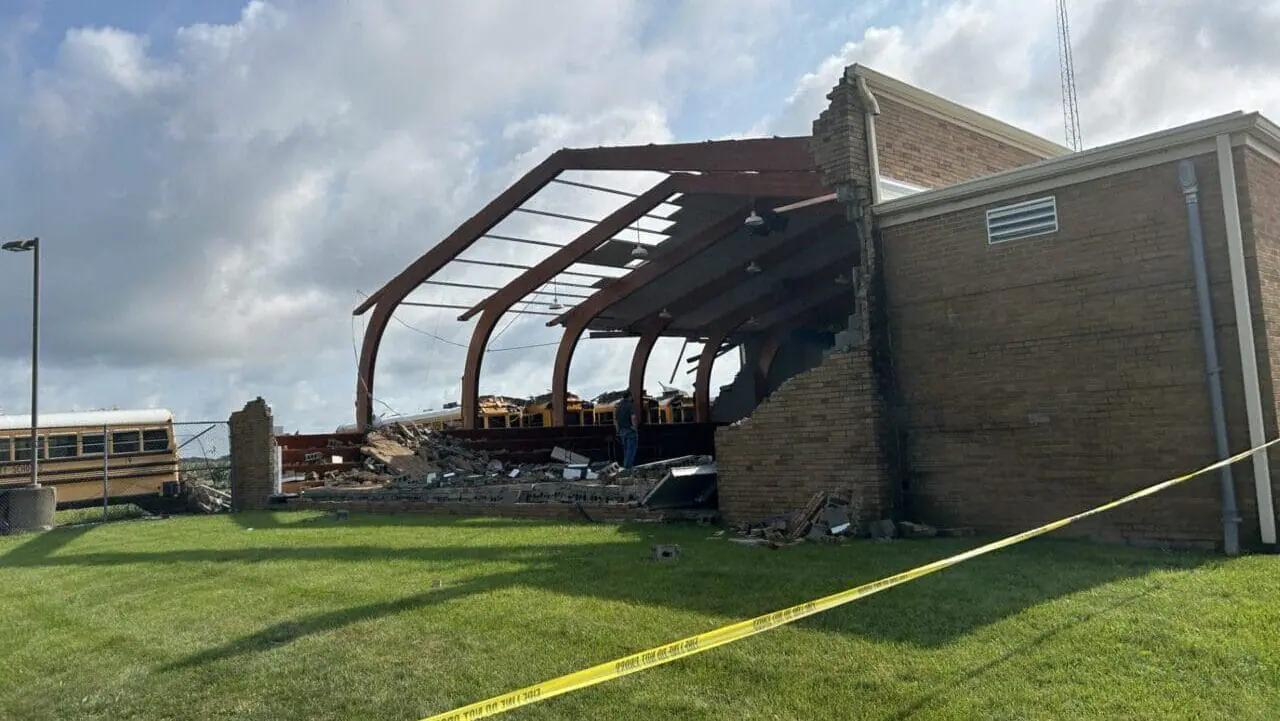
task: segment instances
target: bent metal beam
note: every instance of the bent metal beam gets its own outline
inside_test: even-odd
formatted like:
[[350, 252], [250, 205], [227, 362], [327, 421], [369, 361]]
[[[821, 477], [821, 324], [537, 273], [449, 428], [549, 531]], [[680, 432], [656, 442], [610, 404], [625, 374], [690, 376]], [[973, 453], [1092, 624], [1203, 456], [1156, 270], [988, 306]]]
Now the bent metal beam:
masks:
[[802, 172], [815, 170], [808, 148], [808, 137], [794, 137], [712, 142], [585, 149], [562, 149], [552, 154], [369, 297], [355, 309], [354, 315], [362, 315], [372, 309], [366, 328], [359, 361], [356, 394], [356, 419], [358, 427], [365, 428], [372, 420], [374, 373], [380, 343], [393, 312], [412, 290], [432, 276], [565, 170], [629, 170], [667, 172], [694, 170], [709, 172]]

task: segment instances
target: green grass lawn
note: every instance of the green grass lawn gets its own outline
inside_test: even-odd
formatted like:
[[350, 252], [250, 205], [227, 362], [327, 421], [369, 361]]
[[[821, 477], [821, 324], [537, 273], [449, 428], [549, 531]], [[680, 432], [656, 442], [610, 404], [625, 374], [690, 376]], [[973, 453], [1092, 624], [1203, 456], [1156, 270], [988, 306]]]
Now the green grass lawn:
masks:
[[[319, 514], [283, 513], [128, 521], [0, 540], [0, 719], [368, 719], [410, 721], [616, 657], [874, 579], [978, 544], [974, 541], [857, 542], [836, 546], [805, 545], [775, 551], [709, 539], [708, 528], [646, 524], [622, 526], [414, 517], [355, 517], [341, 523]], [[1280, 558], [1264, 556], [1225, 559], [1044, 539], [1002, 551], [748, 640], [505, 714], [514, 719], [1230, 719], [1274, 719], [1280, 707]], [[674, 565], [647, 560], [653, 542], [680, 543], [684, 558]]]

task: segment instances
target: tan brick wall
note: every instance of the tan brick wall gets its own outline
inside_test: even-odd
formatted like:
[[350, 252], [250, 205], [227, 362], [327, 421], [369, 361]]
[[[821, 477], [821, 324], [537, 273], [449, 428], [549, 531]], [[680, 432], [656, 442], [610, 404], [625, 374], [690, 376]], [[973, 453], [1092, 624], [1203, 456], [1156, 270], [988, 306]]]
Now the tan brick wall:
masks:
[[[1088, 507], [1215, 460], [1184, 204], [1173, 163], [1058, 189], [1059, 233], [991, 247], [986, 243], [984, 207], [884, 229], [885, 267], [890, 320], [914, 471], [911, 500], [922, 519], [945, 525], [970, 525], [994, 532], [1017, 531]], [[1197, 480], [1065, 532], [1105, 537], [1215, 543], [1221, 538], [1217, 477]], [[1222, 207], [1214, 156], [1195, 159], [1232, 449], [1248, 448], [1239, 355], [1231, 299]], [[1247, 465], [1236, 466], [1237, 494], [1243, 515], [1242, 542], [1257, 540], [1256, 510]]]
[[828, 95], [829, 105], [812, 124], [811, 153], [829, 185], [834, 186], [840, 183], [849, 182], [865, 188], [869, 186], [869, 173], [868, 150], [865, 131], [864, 111], [857, 96], [856, 87], [842, 75], [839, 83]]
[[881, 174], [924, 187], [937, 188], [1029, 164], [1043, 158], [887, 97], [877, 96], [880, 113], [876, 118], [877, 151]]
[[275, 445], [272, 412], [264, 400], [260, 397], [247, 403], [243, 410], [233, 413], [230, 418], [229, 429], [232, 471], [233, 510], [259, 510], [267, 507], [269, 498], [274, 491], [275, 471]]
[[818, 366], [791, 378], [766, 399], [747, 420], [738, 425], [717, 429], [716, 450], [720, 511], [729, 522], [756, 521], [801, 509], [813, 493], [820, 490], [852, 492], [863, 509], [864, 520], [879, 518], [886, 513], [891, 500], [881, 443], [880, 411], [867, 352], [860, 350], [831, 354]]

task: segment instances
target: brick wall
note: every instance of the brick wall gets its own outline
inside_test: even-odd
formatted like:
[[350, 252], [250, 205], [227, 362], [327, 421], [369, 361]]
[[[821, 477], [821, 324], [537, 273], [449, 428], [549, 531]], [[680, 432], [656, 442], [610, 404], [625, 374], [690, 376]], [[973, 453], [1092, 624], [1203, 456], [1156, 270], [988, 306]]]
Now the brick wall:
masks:
[[[1060, 232], [993, 247], [985, 242], [985, 206], [884, 229], [887, 296], [913, 470], [912, 505], [924, 520], [946, 525], [970, 525], [993, 532], [1019, 531], [1215, 461], [1186, 220], [1176, 165], [1171, 163], [1056, 190]], [[1203, 478], [1063, 532], [1103, 537], [1209, 544], [1221, 539], [1218, 480]], [[1214, 156], [1197, 157], [1201, 207], [1232, 449], [1248, 448], [1239, 357], [1231, 299], [1222, 207]], [[1236, 465], [1237, 497], [1243, 514], [1242, 543], [1257, 541], [1256, 510], [1247, 465]]]
[[941, 187], [1029, 164], [1044, 158], [887, 97], [876, 96], [881, 113], [876, 118], [877, 151], [881, 174], [902, 181], [929, 188]]
[[827, 183], [833, 187], [841, 183], [853, 183], [866, 188], [869, 184], [869, 163], [863, 109], [857, 95], [856, 87], [843, 73], [839, 82], [828, 95], [829, 105], [812, 124], [811, 153], [826, 179]]
[[813, 493], [820, 490], [852, 492], [862, 507], [864, 520], [882, 517], [890, 503], [890, 494], [880, 441], [880, 412], [868, 354], [862, 350], [830, 354], [819, 366], [792, 377], [774, 392], [741, 424], [717, 429], [716, 448], [719, 499], [722, 516], [730, 522], [755, 521], [801, 509]]
[[264, 400], [260, 397], [247, 403], [243, 410], [233, 413], [230, 418], [229, 429], [232, 471], [232, 502], [234, 511], [263, 509], [267, 507], [269, 499], [273, 492], [276, 475], [275, 468], [275, 445], [272, 412]]

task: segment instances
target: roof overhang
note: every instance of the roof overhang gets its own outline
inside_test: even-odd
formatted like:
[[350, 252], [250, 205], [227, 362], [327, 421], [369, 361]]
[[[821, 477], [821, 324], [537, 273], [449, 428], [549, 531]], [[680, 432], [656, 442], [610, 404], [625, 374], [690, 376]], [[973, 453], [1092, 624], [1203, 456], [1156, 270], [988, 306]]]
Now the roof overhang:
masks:
[[1237, 111], [1204, 120], [1064, 156], [1053, 158], [957, 184], [884, 201], [872, 209], [882, 227], [889, 227], [1010, 199], [1212, 152], [1217, 136], [1230, 134], [1234, 146], [1248, 145], [1280, 163], [1280, 128], [1259, 114]]

